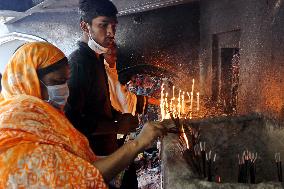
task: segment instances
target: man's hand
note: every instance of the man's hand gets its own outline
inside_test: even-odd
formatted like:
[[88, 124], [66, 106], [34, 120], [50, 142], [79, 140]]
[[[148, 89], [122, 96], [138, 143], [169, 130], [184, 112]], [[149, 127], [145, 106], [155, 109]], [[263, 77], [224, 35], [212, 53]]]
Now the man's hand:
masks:
[[104, 54], [103, 53], [104, 58], [109, 65], [110, 68], [114, 68], [116, 64], [117, 58], [117, 48], [115, 44], [114, 45], [110, 47], [108, 52]]
[[140, 133], [135, 140], [138, 142], [138, 146], [140, 150], [141, 151], [142, 151], [146, 148], [150, 146], [158, 137], [163, 137], [167, 132], [167, 128], [162, 126], [159, 122], [146, 122], [144, 126]]

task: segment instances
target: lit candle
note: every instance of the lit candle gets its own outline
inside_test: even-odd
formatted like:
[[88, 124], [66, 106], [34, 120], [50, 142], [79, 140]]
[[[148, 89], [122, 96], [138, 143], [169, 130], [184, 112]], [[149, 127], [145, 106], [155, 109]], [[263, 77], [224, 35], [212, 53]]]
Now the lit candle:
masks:
[[170, 102], [170, 112], [174, 111], [173, 110], [173, 99], [171, 99]]
[[165, 115], [165, 119], [169, 119], [170, 117], [168, 103], [168, 93], [166, 93], [165, 102], [166, 109], [165, 112], [166, 110]]
[[189, 92], [187, 92], [188, 98], [189, 98], [188, 102], [190, 102], [191, 98]]
[[192, 112], [193, 108], [193, 92], [191, 92], [190, 106], [190, 109]]
[[178, 104], [178, 108], [177, 106], [178, 110], [178, 117], [180, 117], [181, 111], [181, 90], [179, 91]]
[[165, 102], [166, 107], [166, 111], [168, 111], [168, 102], [167, 104], [168, 93], [166, 93]]
[[175, 87], [176, 86], [173, 86], [172, 91], [172, 97], [170, 103], [170, 110], [173, 114], [174, 109], [173, 108], [173, 102], [175, 99], [175, 95], [174, 97], [175, 93], [174, 95]]
[[164, 84], [162, 84], [161, 89], [161, 96], [160, 105], [161, 117], [161, 121], [163, 121], [165, 117], [164, 104]]
[[177, 110], [176, 109], [176, 105], [173, 105], [173, 117], [176, 118], [176, 114]]
[[191, 91], [193, 94], [194, 90], [194, 86], [195, 80], [193, 78], [192, 83], [192, 91]]
[[185, 114], [185, 105], [184, 96], [185, 92], [183, 92], [182, 97], [182, 114]]
[[186, 146], [188, 150], [189, 148], [189, 142], [184, 130], [183, 125], [182, 126], [181, 131], [183, 138], [186, 143]]
[[190, 103], [191, 101], [190, 108], [191, 112], [193, 109], [193, 100], [194, 86], [194, 81], [195, 81], [193, 78], [192, 83], [192, 87], [191, 94], [191, 98]]
[[199, 111], [199, 92], [197, 92], [197, 111]]

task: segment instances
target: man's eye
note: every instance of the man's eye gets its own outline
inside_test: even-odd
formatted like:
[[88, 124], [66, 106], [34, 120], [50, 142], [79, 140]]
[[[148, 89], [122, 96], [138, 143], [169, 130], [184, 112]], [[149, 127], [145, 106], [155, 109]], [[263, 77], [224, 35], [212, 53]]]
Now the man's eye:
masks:
[[105, 28], [107, 28], [108, 24], [106, 23], [104, 24], [100, 24], [100, 27]]

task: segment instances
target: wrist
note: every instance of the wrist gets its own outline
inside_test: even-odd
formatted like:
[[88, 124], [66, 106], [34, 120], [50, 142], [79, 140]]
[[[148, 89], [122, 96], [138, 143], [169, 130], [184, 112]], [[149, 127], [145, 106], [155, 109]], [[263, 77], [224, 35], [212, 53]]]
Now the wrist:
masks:
[[131, 142], [133, 147], [137, 153], [138, 153], [142, 152], [145, 148], [145, 145], [138, 139], [140, 138], [137, 138], [132, 141]]

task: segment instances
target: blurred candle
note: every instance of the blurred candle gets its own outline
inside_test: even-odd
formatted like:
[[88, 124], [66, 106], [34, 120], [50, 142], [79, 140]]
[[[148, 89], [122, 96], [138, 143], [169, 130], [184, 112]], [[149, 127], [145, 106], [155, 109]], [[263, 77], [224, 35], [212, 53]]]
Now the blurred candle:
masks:
[[168, 93], [166, 93], [165, 102], [166, 109], [165, 112], [166, 110], [165, 115], [165, 119], [170, 119], [169, 109], [168, 104]]
[[197, 92], [197, 111], [199, 111], [199, 92]]
[[176, 118], [176, 112], [177, 114], [176, 106], [174, 103], [173, 108], [173, 117]]
[[195, 80], [193, 78], [192, 83], [192, 87], [191, 94], [191, 98], [190, 103], [191, 101], [190, 108], [191, 112], [193, 109], [193, 98], [194, 88], [194, 84]]
[[190, 109], [192, 112], [193, 108], [193, 92], [191, 92], [190, 106]]
[[175, 97], [174, 95], [175, 87], [174, 85], [172, 90], [173, 94], [172, 98], [174, 101]]
[[168, 93], [166, 93], [165, 101], [166, 109], [167, 107], [166, 111], [168, 111], [168, 105], [167, 101], [168, 97]]
[[217, 182], [220, 183], [221, 183], [221, 177], [219, 176], [217, 176]]
[[182, 129], [181, 133], [182, 131], [182, 136], [184, 140], [186, 142], [186, 146], [188, 150], [189, 148], [189, 142], [187, 137], [184, 131], [183, 125], [182, 124], [182, 128], [181, 131]]
[[187, 92], [188, 98], [189, 98], [188, 102], [190, 102], [191, 98], [189, 92]]
[[182, 114], [185, 114], [185, 101], [184, 100], [185, 92], [183, 92], [182, 97]]
[[171, 99], [170, 102], [170, 112], [174, 111], [173, 110], [173, 99]]
[[181, 111], [181, 90], [179, 90], [178, 104], [178, 108], [177, 106], [178, 110], [178, 117], [180, 117]]

